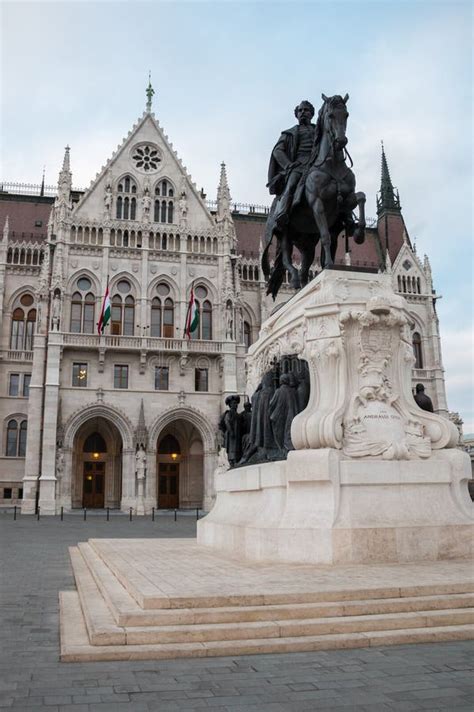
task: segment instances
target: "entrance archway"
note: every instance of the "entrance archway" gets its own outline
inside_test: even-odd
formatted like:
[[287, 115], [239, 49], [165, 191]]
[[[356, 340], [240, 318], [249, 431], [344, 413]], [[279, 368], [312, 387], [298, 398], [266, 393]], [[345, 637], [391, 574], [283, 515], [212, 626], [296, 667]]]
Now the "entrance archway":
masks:
[[73, 470], [72, 507], [99, 508], [109, 507], [114, 508], [120, 507], [122, 484], [122, 439], [116, 426], [105, 418], [101, 417], [94, 417], [85, 422], [79, 429], [74, 439], [73, 458]]
[[202, 508], [204, 489], [203, 473], [204, 455], [202, 438], [196, 427], [191, 423], [183, 419], [178, 419], [167, 425], [159, 435], [157, 446], [157, 507], [162, 508]]

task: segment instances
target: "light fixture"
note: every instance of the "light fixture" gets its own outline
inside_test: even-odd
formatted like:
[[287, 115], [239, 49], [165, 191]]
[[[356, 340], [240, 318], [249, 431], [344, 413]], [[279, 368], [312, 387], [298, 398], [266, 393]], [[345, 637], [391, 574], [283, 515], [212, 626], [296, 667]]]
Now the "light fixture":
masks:
[[94, 452], [93, 454], [93, 458], [95, 459], [99, 459], [100, 456], [98, 452]]
[[178, 454], [176, 453], [171, 453], [171, 457], [174, 462], [178, 457]]

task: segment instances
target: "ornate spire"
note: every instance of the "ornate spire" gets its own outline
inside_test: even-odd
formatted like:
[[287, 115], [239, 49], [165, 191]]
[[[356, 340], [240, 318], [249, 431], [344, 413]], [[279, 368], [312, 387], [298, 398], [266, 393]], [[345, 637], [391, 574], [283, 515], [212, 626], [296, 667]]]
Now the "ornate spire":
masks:
[[385, 154], [384, 147], [382, 141], [381, 174], [381, 185], [379, 193], [377, 197], [377, 214], [379, 215], [386, 211], [393, 211], [400, 212], [401, 208], [398, 191], [393, 185], [391, 179]]
[[226, 172], [226, 165], [222, 161], [221, 166], [220, 179], [217, 194], [217, 221], [220, 222], [231, 217], [231, 197]]
[[148, 441], [148, 433], [145, 422], [144, 406], [143, 399], [141, 399], [140, 409], [139, 410], [138, 423], [135, 429], [135, 437], [136, 447], [139, 448], [141, 444], [146, 451]]
[[151, 71], [149, 71], [149, 82], [146, 91], [147, 100], [146, 105], [146, 109], [147, 113], [151, 113], [152, 107], [152, 98], [155, 93], [155, 92], [151, 84]]
[[58, 185], [58, 196], [59, 200], [64, 199], [69, 202], [70, 193], [72, 186], [72, 175], [70, 169], [70, 146], [66, 145], [62, 168], [59, 174]]
[[42, 197], [44, 196], [45, 178], [45, 166], [43, 166], [42, 180], [41, 185], [40, 193], [40, 197]]

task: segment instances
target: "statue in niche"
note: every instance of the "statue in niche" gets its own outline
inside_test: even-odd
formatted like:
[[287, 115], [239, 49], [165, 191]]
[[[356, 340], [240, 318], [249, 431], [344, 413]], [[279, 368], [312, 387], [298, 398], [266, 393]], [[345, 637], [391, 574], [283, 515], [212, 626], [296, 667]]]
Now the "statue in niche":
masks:
[[104, 205], [107, 218], [108, 217], [110, 217], [112, 206], [112, 202], [113, 198], [112, 193], [112, 188], [110, 182], [108, 182], [105, 188], [104, 201]]
[[144, 193], [142, 199], [142, 212], [143, 220], [147, 222], [150, 220], [150, 213], [152, 202], [149, 192], [148, 186], [145, 186]]
[[228, 409], [222, 416], [218, 427], [223, 434], [224, 443], [223, 445], [226, 451], [230, 467], [233, 467], [237, 463], [241, 456], [240, 418], [237, 409], [241, 398], [237, 395], [231, 395], [226, 397], [225, 404]]
[[146, 469], [147, 459], [145, 451], [142, 444], [140, 445], [137, 451], [135, 459], [135, 464], [136, 476], [137, 480], [141, 480], [145, 479], [146, 473]]
[[269, 418], [271, 422], [274, 439], [277, 446], [281, 453], [286, 456], [288, 452], [293, 449], [291, 438], [291, 424], [294, 417], [298, 412], [297, 391], [297, 381], [293, 372], [280, 374], [279, 385], [272, 398], [269, 405]]
[[56, 293], [53, 298], [52, 305], [52, 331], [59, 331], [60, 320], [61, 308], [61, 301], [59, 293]]
[[417, 404], [419, 408], [428, 412], [434, 412], [433, 404], [431, 399], [425, 392], [424, 385], [420, 383], [416, 385], [416, 391], [414, 399]]
[[297, 380], [296, 392], [298, 407], [298, 412], [302, 412], [308, 404], [310, 392], [310, 377], [308, 365], [306, 361], [299, 361], [295, 376]]
[[228, 302], [226, 308], [226, 339], [233, 340], [233, 326], [234, 328], [233, 311], [232, 306], [230, 302]]
[[56, 470], [55, 474], [57, 479], [61, 479], [64, 469], [64, 455], [63, 451], [61, 447], [58, 447], [56, 453], [56, 465], [55, 470]]

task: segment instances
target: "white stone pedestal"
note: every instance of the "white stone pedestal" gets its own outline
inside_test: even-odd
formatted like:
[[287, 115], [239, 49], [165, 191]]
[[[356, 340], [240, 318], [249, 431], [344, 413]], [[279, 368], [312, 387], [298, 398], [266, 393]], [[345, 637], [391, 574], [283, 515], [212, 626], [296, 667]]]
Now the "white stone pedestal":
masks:
[[289, 453], [287, 461], [242, 467], [216, 475], [216, 503], [209, 515], [198, 522], [198, 543], [252, 560], [327, 564], [419, 561], [469, 557], [473, 555], [474, 521], [467, 485], [470, 474], [469, 456], [455, 448], [459, 433], [449, 420], [418, 409], [411, 391], [412, 350], [409, 313], [405, 300], [392, 291], [389, 275], [326, 270], [264, 323], [259, 340], [250, 349], [248, 359], [248, 392], [250, 396], [274, 360], [292, 354], [308, 360], [312, 388], [307, 408], [293, 419], [291, 437], [296, 450]]

